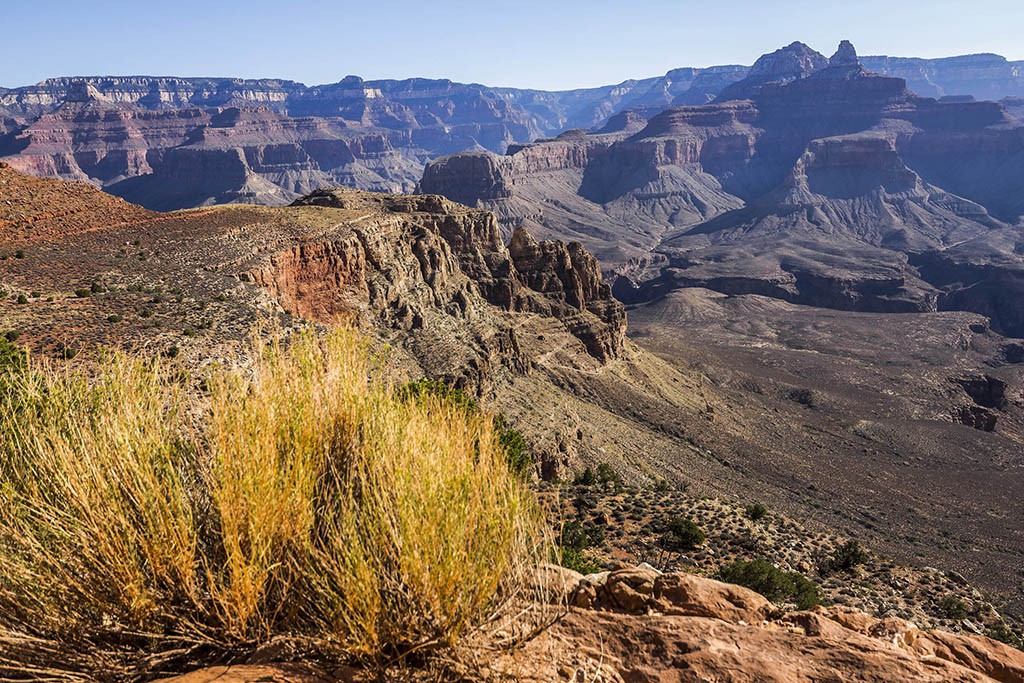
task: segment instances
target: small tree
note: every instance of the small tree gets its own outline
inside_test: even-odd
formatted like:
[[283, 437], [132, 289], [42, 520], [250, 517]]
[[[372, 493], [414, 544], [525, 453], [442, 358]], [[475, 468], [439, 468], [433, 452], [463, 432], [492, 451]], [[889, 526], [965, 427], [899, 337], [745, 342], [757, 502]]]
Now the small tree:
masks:
[[759, 593], [773, 602], [791, 602], [801, 609], [809, 609], [821, 603], [818, 590], [814, 583], [802, 575], [794, 572], [785, 572], [772, 565], [767, 559], [759, 558], [751, 561], [737, 561], [722, 568], [717, 575], [720, 580], [749, 588]]
[[759, 521], [765, 518], [768, 512], [766, 507], [762, 503], [759, 502], [749, 505], [745, 509], [745, 516], [752, 521]]
[[662, 538], [662, 544], [667, 550], [680, 551], [692, 550], [701, 546], [706, 541], [706, 534], [692, 520], [679, 516], [674, 516], [669, 520]]
[[854, 567], [863, 564], [867, 561], [868, 557], [867, 553], [863, 550], [857, 540], [850, 540], [837, 548], [828, 559], [824, 563], [824, 574], [839, 571], [852, 571]]

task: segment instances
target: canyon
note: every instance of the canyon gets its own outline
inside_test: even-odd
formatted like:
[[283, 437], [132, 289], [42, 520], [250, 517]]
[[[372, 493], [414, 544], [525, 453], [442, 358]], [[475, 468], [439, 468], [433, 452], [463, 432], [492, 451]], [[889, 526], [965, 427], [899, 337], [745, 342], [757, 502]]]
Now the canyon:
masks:
[[906, 80], [870, 72], [848, 42], [829, 60], [799, 42], [761, 58], [746, 78], [727, 87], [710, 105], [670, 107], [647, 119], [636, 112], [623, 112], [598, 131], [563, 133], [556, 138], [512, 147], [503, 155], [470, 151], [428, 163], [419, 188], [494, 211], [509, 230], [522, 225], [542, 236], [578, 239], [599, 257], [621, 300], [631, 304], [653, 301], [680, 287], [703, 287], [731, 295], [758, 294], [818, 307], [875, 312], [966, 310], [989, 315], [996, 330], [1012, 336], [1024, 335], [1017, 299], [1024, 263], [1021, 259], [1024, 171], [1024, 124], [997, 102], [919, 97], [908, 89]]
[[[30, 86], [0, 90], [0, 157], [18, 169], [36, 175], [87, 181], [150, 209], [167, 210], [230, 202], [282, 205], [323, 186], [340, 185], [375, 191], [410, 192], [419, 183], [425, 163], [440, 156], [472, 150], [503, 153], [513, 146], [570, 130], [622, 126], [623, 119], [644, 120], [671, 106], [704, 105], [767, 67], [761, 62], [753, 67], [734, 65], [674, 68], [662, 76], [629, 80], [613, 85], [564, 91], [502, 88], [427, 79], [367, 81], [352, 75], [336, 83], [310, 86], [287, 80], [129, 76], [55, 78]], [[1021, 65], [995, 55], [972, 55], [936, 60], [883, 57], [863, 58], [868, 69], [901, 77], [922, 95], [1004, 99], [1011, 108], [1024, 93]]]
[[[498, 676], [560, 681], [571, 675], [606, 680], [667, 680], [686, 668], [695, 680], [750, 669], [766, 680], [818, 679], [834, 669], [864, 672], [863, 680], [1024, 680], [1021, 653], [982, 636], [998, 623], [1024, 633], [1023, 539], [1024, 346], [1024, 65], [990, 54], [934, 60], [860, 56], [846, 40], [830, 58], [798, 42], [761, 57], [754, 65], [674, 69], [663, 76], [562, 93], [500, 88], [440, 80], [366, 81], [356, 77], [313, 88], [291, 81], [144, 77], [58, 78], [0, 94], [0, 332], [46, 364], [86, 363], [112, 347], [161, 356], [192, 371], [235, 360], [257, 330], [291, 333], [345, 323], [364, 332], [397, 383], [429, 377], [462, 391], [521, 432], [536, 460], [531, 474], [540, 491], [564, 496], [609, 533], [609, 572], [585, 577], [566, 571], [568, 615], [517, 655], [499, 652], [490, 663]], [[705, 574], [723, 563], [730, 533], [743, 559], [766, 556], [786, 570], [813, 573], [823, 547], [858, 538], [871, 550], [871, 567], [834, 580], [827, 608], [778, 610], [758, 595], [705, 578], [635, 566], [651, 557], [638, 541], [656, 518], [686, 508], [716, 536], [716, 544], [675, 561]], [[336, 680], [348, 677], [258, 661], [253, 666], [202, 671], [185, 680]], [[595, 503], [575, 480], [604, 467], [628, 487]], [[974, 612], [954, 617], [939, 607], [946, 597], [968, 596]], [[763, 527], [745, 518], [744, 505], [756, 501], [772, 512]]]

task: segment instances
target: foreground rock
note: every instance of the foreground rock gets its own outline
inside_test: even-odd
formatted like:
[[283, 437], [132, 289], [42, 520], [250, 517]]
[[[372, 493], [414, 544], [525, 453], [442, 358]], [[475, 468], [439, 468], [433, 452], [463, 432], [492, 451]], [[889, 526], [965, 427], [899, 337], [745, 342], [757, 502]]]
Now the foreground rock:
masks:
[[[835, 607], [785, 613], [751, 590], [688, 574], [661, 574], [650, 568], [641, 567], [581, 578], [574, 600], [589, 592], [603, 596], [588, 607], [571, 607], [566, 615], [518, 652], [503, 655], [468, 674], [469, 680], [509, 677], [521, 681], [659, 681], [739, 683], [837, 681], [892, 683], [911, 681], [942, 683], [1018, 683], [1024, 680], [1024, 653], [985, 637], [921, 630], [912, 623], [897, 619], [877, 619], [857, 610]], [[310, 670], [281, 665], [208, 670], [173, 679], [177, 683], [204, 683], [214, 681], [303, 683], [324, 680], [354, 680], [358, 674], [321, 678]]]

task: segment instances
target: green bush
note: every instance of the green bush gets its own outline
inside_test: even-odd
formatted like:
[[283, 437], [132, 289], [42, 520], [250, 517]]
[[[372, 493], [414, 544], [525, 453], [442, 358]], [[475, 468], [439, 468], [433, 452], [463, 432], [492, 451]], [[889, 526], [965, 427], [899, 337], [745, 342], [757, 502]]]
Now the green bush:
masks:
[[[0, 339], [0, 374], [13, 370], [19, 370], [24, 368], [27, 363], [27, 357], [25, 351], [13, 343], [17, 337], [17, 333], [9, 332]], [[15, 339], [10, 339], [13, 333]]]
[[865, 563], [868, 559], [867, 553], [861, 547], [857, 540], [851, 540], [836, 549], [829, 558], [825, 561], [822, 573], [825, 574], [840, 571], [850, 571], [855, 567]]
[[584, 574], [590, 574], [601, 570], [596, 562], [587, 555], [586, 551], [594, 546], [603, 542], [603, 533], [592, 525], [587, 525], [577, 520], [573, 520], [563, 525], [559, 537], [559, 541], [556, 550], [557, 555], [556, 560], [562, 566]]
[[986, 632], [986, 636], [993, 639], [1016, 648], [1021, 648], [1022, 644], [1021, 640], [1004, 622], [1000, 621], [989, 628]]
[[966, 618], [968, 614], [968, 609], [966, 603], [959, 598], [953, 595], [947, 595], [939, 602], [939, 607], [945, 617], [954, 620], [960, 620]]
[[75, 293], [76, 297], [81, 298], [85, 298], [91, 296], [92, 290], [88, 288], [77, 288], [74, 293]]
[[597, 484], [597, 477], [593, 469], [588, 466], [574, 478], [573, 484], [577, 486], [591, 486]]
[[605, 488], [609, 488], [617, 492], [621, 490], [623, 486], [623, 481], [621, 476], [609, 463], [601, 463], [597, 465], [596, 476], [597, 483]]
[[691, 550], [703, 545], [706, 539], [706, 535], [694, 521], [680, 516], [674, 516], [669, 520], [662, 538], [662, 543], [668, 550], [680, 551]]
[[27, 297], [23, 294], [19, 294], [17, 297], [16, 302], [18, 304], [26, 304], [29, 302], [28, 301]]
[[752, 521], [759, 521], [763, 519], [767, 516], [768, 512], [767, 508], [762, 503], [758, 502], [747, 506], [745, 509], [745, 516]]
[[798, 573], [782, 571], [763, 558], [750, 561], [737, 561], [721, 569], [716, 577], [723, 581], [743, 586], [755, 591], [774, 602], [793, 602], [801, 609], [809, 609], [819, 604], [820, 599], [817, 587], [809, 579]]

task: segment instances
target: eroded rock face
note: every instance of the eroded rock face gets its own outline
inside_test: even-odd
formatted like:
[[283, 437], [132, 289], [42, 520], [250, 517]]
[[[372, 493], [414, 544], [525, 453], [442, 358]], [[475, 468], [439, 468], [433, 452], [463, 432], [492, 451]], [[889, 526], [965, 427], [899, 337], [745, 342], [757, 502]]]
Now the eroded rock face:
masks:
[[1024, 336], [1020, 299], [1024, 277], [1024, 237], [1019, 222], [1024, 213], [1024, 126], [997, 103], [958, 98], [942, 101], [915, 96], [901, 79], [871, 73], [861, 63], [852, 44], [844, 41], [829, 60], [798, 42], [760, 59], [747, 77], [726, 88], [712, 105], [670, 108], [650, 118], [641, 130], [630, 129], [628, 117], [598, 133], [512, 147], [506, 155], [457, 155], [428, 165], [420, 186], [425, 192], [456, 193], [461, 201], [494, 210], [508, 231], [520, 225], [543, 238], [578, 240], [597, 255], [609, 276], [623, 276], [619, 290], [631, 303], [650, 300], [678, 287], [704, 287], [728, 294], [762, 294], [795, 303], [857, 311], [888, 312], [967, 310], [991, 316], [996, 332]]
[[[440, 311], [465, 320], [470, 329], [481, 322], [475, 341], [483, 356], [467, 364], [470, 371], [469, 385], [476, 389], [490, 385], [488, 366], [498, 363], [520, 373], [529, 366], [510, 323], [495, 319], [487, 326], [481, 305], [488, 304], [513, 313], [533, 313], [557, 319], [600, 361], [612, 360], [620, 353], [624, 341], [625, 318], [621, 304], [612, 298], [608, 286], [603, 283], [595, 260], [579, 244], [537, 243], [523, 232], [506, 248], [493, 214], [464, 208], [438, 196], [396, 196], [323, 189], [297, 201], [295, 205], [364, 213], [365, 223], [355, 220], [350, 231], [330, 240], [316, 240], [270, 254], [259, 267], [249, 270], [245, 278], [266, 288], [286, 308], [307, 318], [322, 320], [354, 315], [379, 326], [422, 332], [426, 318]], [[535, 253], [529, 254], [523, 245], [533, 245]]]

